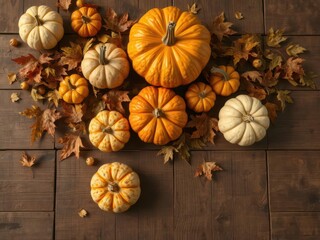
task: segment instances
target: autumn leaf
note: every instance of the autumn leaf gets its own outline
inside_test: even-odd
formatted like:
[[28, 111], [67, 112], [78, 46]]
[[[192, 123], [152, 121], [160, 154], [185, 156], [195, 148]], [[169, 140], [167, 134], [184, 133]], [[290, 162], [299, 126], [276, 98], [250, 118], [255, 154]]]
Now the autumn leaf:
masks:
[[61, 48], [62, 52], [62, 56], [59, 62], [60, 65], [62, 66], [67, 65], [68, 67], [68, 71], [72, 70], [78, 67], [78, 66], [81, 62], [83, 56], [83, 52], [81, 46], [78, 44], [71, 42], [70, 43], [70, 47], [63, 47]]
[[274, 123], [277, 117], [277, 112], [279, 109], [278, 110], [278, 105], [270, 102], [267, 102], [265, 105], [266, 109], [267, 107], [268, 112], [268, 116], [272, 123]]
[[191, 6], [188, 4], [187, 3], [188, 11], [188, 12], [193, 13], [191, 14], [197, 15], [201, 8], [198, 8], [197, 4], [195, 3], [194, 2]]
[[66, 11], [69, 9], [69, 5], [70, 6], [72, 1], [70, 0], [60, 0], [57, 2], [57, 6], [61, 9]]
[[314, 79], [318, 77], [317, 75], [312, 72], [308, 72], [303, 75], [300, 75], [300, 79], [299, 81], [301, 85], [301, 86], [305, 86], [310, 87], [313, 89], [316, 89], [316, 84], [314, 80]]
[[48, 91], [46, 97], [48, 100], [48, 101], [53, 103], [55, 107], [58, 107], [59, 103], [59, 101], [61, 98], [60, 94], [59, 94], [58, 90], [55, 89], [51, 91]]
[[298, 44], [291, 44], [289, 45], [288, 45], [286, 49], [286, 53], [290, 56], [298, 57], [298, 54], [300, 54], [306, 51], [307, 50]]
[[212, 34], [216, 35], [219, 41], [221, 42], [224, 36], [227, 36], [232, 35], [236, 33], [235, 31], [231, 29], [231, 26], [234, 24], [230, 22], [225, 22], [225, 18], [224, 13], [223, 11], [221, 14], [214, 19], [211, 31]]
[[171, 160], [173, 160], [174, 154], [174, 152], [178, 152], [177, 148], [173, 146], [168, 145], [170, 146], [165, 146], [161, 148], [161, 149], [157, 154], [157, 156], [163, 155], [164, 163], [164, 164]]
[[78, 134], [68, 133], [63, 137], [59, 138], [58, 141], [61, 144], [63, 144], [63, 148], [62, 148], [60, 156], [60, 160], [63, 160], [67, 158], [73, 153], [75, 154], [76, 158], [79, 158], [80, 156], [80, 148], [82, 148], [84, 147], [82, 143], [81, 137]]
[[206, 113], [202, 113], [201, 115], [192, 115], [190, 116], [191, 120], [187, 123], [186, 127], [189, 128], [195, 128], [196, 130], [192, 132], [191, 137], [192, 138], [202, 138], [204, 142], [205, 143], [209, 142], [213, 144], [214, 144], [214, 138], [217, 132], [219, 131], [218, 126], [218, 120], [207, 115]]
[[28, 55], [15, 58], [11, 60], [15, 62], [18, 64], [23, 66], [23, 67], [19, 69], [19, 75], [21, 78], [30, 79], [34, 81], [39, 83], [41, 80], [41, 73], [42, 67], [41, 65], [35, 57], [31, 54]]
[[117, 33], [121, 33], [126, 31], [136, 22], [133, 20], [128, 20], [129, 15], [127, 14], [129, 13], [124, 13], [123, 15], [119, 17], [115, 11], [111, 8], [107, 8], [106, 11], [106, 18], [104, 18], [105, 23], [104, 27], [106, 30], [110, 30]]
[[95, 40], [95, 38], [90, 38], [85, 44], [83, 48], [83, 54], [84, 56], [86, 52], [90, 49], [93, 44]]
[[86, 111], [86, 105], [84, 104], [79, 104], [71, 105], [64, 102], [62, 104], [63, 109], [62, 114], [64, 118], [65, 116], [65, 122], [68, 124], [74, 124], [82, 122], [82, 119]]
[[222, 171], [223, 169], [214, 162], [204, 162], [204, 163], [198, 166], [195, 172], [195, 175], [193, 176], [198, 177], [204, 175], [206, 179], [212, 181], [212, 176], [213, 178], [212, 172], [218, 171]]
[[281, 47], [280, 43], [286, 40], [288, 38], [283, 36], [284, 30], [279, 30], [279, 29], [275, 31], [274, 30], [273, 28], [270, 28], [268, 32], [267, 38], [266, 42], [269, 47]]
[[278, 84], [281, 73], [280, 68], [279, 71], [273, 71], [269, 69], [264, 75], [261, 84], [264, 86], [270, 88], [276, 86]]
[[37, 88], [33, 88], [32, 87], [31, 92], [30, 94], [34, 101], [37, 101], [45, 99], [45, 96], [42, 95], [38, 93], [38, 92]]
[[241, 77], [242, 77], [246, 79], [247, 81], [256, 82], [260, 82], [261, 84], [262, 80], [262, 76], [261, 72], [257, 71], [247, 71], [243, 73], [242, 72]]
[[11, 101], [12, 102], [16, 102], [20, 100], [22, 98], [20, 98], [18, 93], [14, 92], [15, 93], [12, 93], [10, 97]]
[[28, 108], [23, 111], [24, 112], [19, 112], [19, 114], [26, 117], [32, 119], [30, 118], [34, 118], [40, 116], [42, 114], [42, 110], [37, 106], [34, 106], [34, 105], [30, 108]]
[[246, 82], [246, 91], [247, 91], [249, 96], [254, 97], [260, 100], [264, 100], [266, 98], [267, 94], [267, 93], [262, 87], [255, 85], [250, 82]]
[[[305, 60], [301, 58], [297, 58], [291, 57], [286, 61], [285, 66], [285, 75], [283, 78], [288, 80], [291, 84], [295, 86], [297, 85], [297, 81], [296, 80], [295, 75], [302, 76], [304, 75], [304, 70], [302, 66], [302, 64]], [[297, 78], [300, 79], [300, 77]]]
[[88, 214], [88, 213], [85, 209], [81, 209], [78, 213], [79, 216], [83, 218], [87, 216]]
[[111, 37], [110, 35], [106, 34], [99, 34], [97, 38], [99, 42], [103, 43], [107, 43]]
[[14, 83], [17, 79], [17, 75], [14, 73], [8, 73], [7, 76], [8, 81], [10, 85]]
[[243, 14], [239, 11], [236, 11], [235, 14], [234, 13], [236, 19], [239, 20], [244, 19], [244, 18]]
[[286, 105], [286, 103], [293, 103], [293, 100], [289, 94], [292, 93], [288, 90], [277, 90], [277, 98], [280, 102], [281, 103], [281, 107], [282, 111], [285, 109]]
[[277, 67], [281, 67], [283, 60], [281, 56], [279, 55], [274, 54], [269, 64], [269, 70], [272, 70]]
[[62, 117], [60, 112], [56, 112], [58, 111], [55, 109], [45, 109], [42, 114], [41, 119], [41, 130], [43, 131], [47, 131], [53, 138], [54, 136], [56, 125], [54, 124], [56, 120], [60, 119]]
[[32, 156], [30, 156], [25, 152], [24, 151], [20, 159], [20, 163], [21, 163], [23, 167], [31, 167], [35, 164], [36, 160], [36, 157], [34, 156], [30, 157]]
[[123, 114], [125, 114], [125, 110], [122, 105], [123, 102], [130, 102], [130, 99], [128, 95], [129, 92], [127, 91], [113, 90], [111, 90], [102, 96], [102, 99], [105, 103], [106, 108], [109, 110], [114, 110], [118, 111]]

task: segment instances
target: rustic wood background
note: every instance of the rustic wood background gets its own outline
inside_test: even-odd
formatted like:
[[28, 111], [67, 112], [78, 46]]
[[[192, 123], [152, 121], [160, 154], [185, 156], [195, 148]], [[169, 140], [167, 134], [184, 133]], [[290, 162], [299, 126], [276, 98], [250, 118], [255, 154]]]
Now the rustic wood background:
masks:
[[[157, 148], [151, 145], [140, 143], [135, 134], [124, 151], [108, 154], [94, 150], [86, 151], [79, 161], [73, 157], [62, 162], [56, 159], [62, 146], [46, 135], [40, 142], [30, 145], [29, 138], [31, 121], [19, 115], [18, 112], [34, 104], [28, 93], [19, 89], [19, 84], [7, 85], [7, 73], [15, 71], [19, 68], [10, 59], [29, 53], [37, 53], [28, 48], [24, 43], [18, 48], [9, 47], [9, 38], [18, 37], [18, 19], [27, 8], [33, 5], [46, 4], [57, 10], [56, 0], [1, 0], [0, 15], [0, 193], [0, 240], [23, 239], [125, 239], [173, 239], [192, 240], [205, 239], [224, 240], [235, 239], [251, 240], [276, 239], [303, 240], [320, 240], [320, 90], [292, 89], [292, 95], [295, 100], [294, 106], [290, 105], [279, 117], [275, 125], [270, 126], [267, 138], [251, 147], [241, 148], [227, 143], [219, 133], [216, 144], [204, 151], [193, 151], [191, 166], [180, 160], [163, 166], [161, 158], [156, 157]], [[300, 43], [309, 51], [302, 56], [307, 59], [306, 69], [316, 71], [319, 76], [320, 48], [320, 0], [198, 0], [198, 4], [202, 9], [198, 15], [209, 28], [214, 17], [224, 10], [227, 19], [235, 23], [234, 29], [240, 34], [249, 32], [266, 34], [270, 27], [285, 28], [290, 42]], [[89, 182], [92, 175], [102, 163], [118, 161], [130, 164], [141, 177], [142, 193], [138, 203], [125, 213], [116, 215], [100, 211], [96, 204], [92, 201], [89, 192]], [[193, 3], [185, 0], [121, 0], [96, 0], [92, 1], [103, 8], [112, 7], [119, 13], [129, 12], [132, 19], [140, 17], [150, 8], [174, 5], [187, 10], [187, 3]], [[204, 161], [217, 161], [224, 171], [216, 174], [214, 183], [193, 177], [196, 166]], [[19, 158], [25, 149], [30, 155], [36, 155], [39, 159], [38, 165], [32, 169], [20, 167]], [[74, 34], [70, 28], [69, 12], [60, 11], [65, 21], [66, 35], [64, 41], [68, 41]], [[100, 161], [93, 167], [86, 166], [84, 160], [88, 156], [93, 156]], [[11, 92], [20, 92], [22, 100], [18, 103], [10, 103]], [[80, 218], [77, 211], [84, 207], [89, 213], [88, 217]], [[234, 18], [234, 11], [241, 11], [245, 18], [240, 21]], [[316, 81], [319, 88], [320, 76]]]

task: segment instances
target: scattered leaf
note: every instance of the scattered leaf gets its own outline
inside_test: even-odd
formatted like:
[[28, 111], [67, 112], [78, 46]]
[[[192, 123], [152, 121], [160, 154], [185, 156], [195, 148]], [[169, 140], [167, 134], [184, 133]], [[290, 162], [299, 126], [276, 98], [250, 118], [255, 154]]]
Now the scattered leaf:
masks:
[[247, 81], [256, 82], [260, 82], [261, 84], [262, 80], [262, 74], [258, 71], [247, 71], [242, 74], [241, 73], [241, 77], [245, 78]]
[[191, 14], [197, 15], [201, 8], [198, 8], [197, 4], [195, 3], [193, 3], [190, 7], [189, 3], [187, 6], [188, 8], [188, 12], [193, 13]]
[[278, 105], [270, 102], [267, 102], [265, 105], [266, 109], [267, 107], [268, 113], [269, 118], [273, 124], [274, 122], [275, 124], [275, 121], [277, 117], [277, 112], [279, 109], [278, 110]]
[[234, 13], [236, 19], [239, 20], [243, 19], [244, 18], [243, 14], [239, 11], [236, 11], [235, 14]]
[[103, 43], [107, 43], [111, 37], [110, 35], [106, 34], [101, 34], [103, 35], [98, 35], [97, 39], [98, 39], [99, 42]]
[[111, 8], [107, 8], [106, 11], [106, 18], [104, 18], [105, 23], [104, 27], [106, 30], [110, 30], [117, 33], [121, 33], [126, 31], [136, 22], [133, 20], [128, 20], [129, 15], [127, 14], [129, 13], [124, 13], [123, 15], [119, 17], [115, 11]]
[[60, 9], [67, 11], [69, 9], [69, 5], [70, 6], [72, 1], [70, 0], [58, 0], [57, 5]]
[[288, 39], [287, 38], [283, 36], [284, 30], [279, 30], [279, 29], [275, 31], [274, 30], [273, 28], [270, 28], [268, 33], [266, 42], [269, 47], [281, 47], [280, 44], [282, 42]]
[[80, 217], [84, 218], [85, 217], [89, 214], [88, 213], [85, 209], [81, 209], [78, 213]]
[[83, 48], [83, 55], [90, 49], [93, 44], [95, 40], [95, 38], [90, 38], [85, 44]]
[[264, 100], [266, 98], [267, 94], [267, 92], [262, 87], [255, 85], [250, 82], [247, 82], [246, 85], [246, 91], [247, 91], [249, 96], [254, 97], [260, 100]]
[[78, 66], [81, 62], [83, 56], [83, 52], [81, 47], [80, 44], [75, 44], [77, 43], [70, 42], [70, 47], [63, 47], [60, 49], [64, 52], [62, 52], [62, 56], [59, 62], [60, 65], [62, 66], [67, 65], [68, 67], [68, 71], [72, 70], [78, 67]]
[[216, 162], [204, 162], [204, 163], [198, 166], [197, 168], [194, 176], [197, 177], [204, 175], [206, 179], [212, 181], [212, 176], [213, 178], [212, 172], [218, 171], [222, 171], [223, 169], [216, 164]]
[[32, 88], [31, 91], [31, 96], [35, 102], [36, 101], [37, 101], [45, 99], [45, 96], [42, 95], [38, 93], [38, 92], [37, 88]]
[[16, 102], [20, 100], [22, 98], [20, 98], [18, 93], [14, 92], [15, 93], [12, 93], [10, 97], [11, 101], [12, 102]]
[[269, 64], [269, 69], [272, 70], [277, 67], [281, 67], [283, 60], [281, 56], [276, 54], [273, 54], [271, 60], [271, 62]]
[[298, 57], [298, 54], [300, 54], [306, 51], [307, 50], [298, 44], [291, 44], [289, 45], [288, 45], [286, 49], [286, 53], [290, 56]]
[[279, 71], [275, 71], [269, 70], [264, 74], [263, 79], [261, 83], [264, 86], [270, 88], [276, 86], [278, 84], [281, 73], [279, 69]]
[[14, 73], [8, 73], [7, 78], [10, 85], [14, 83], [17, 79], [17, 75]]
[[300, 81], [299, 81], [301, 85], [301, 86], [305, 86], [310, 87], [313, 89], [316, 89], [316, 84], [314, 80], [314, 79], [318, 77], [317, 75], [312, 72], [308, 72], [303, 75], [300, 75]]
[[19, 76], [22, 78], [31, 80], [39, 83], [41, 80], [41, 73], [42, 67], [41, 65], [35, 57], [31, 54], [30, 54], [26, 56], [22, 56], [11, 60], [13, 61], [20, 65], [24, 66], [23, 67], [19, 69]]
[[113, 90], [111, 90], [102, 96], [102, 99], [105, 103], [106, 108], [109, 110], [114, 110], [118, 111], [123, 114], [125, 114], [125, 110], [122, 105], [123, 102], [130, 102], [130, 99], [128, 95], [129, 92], [127, 91]]
[[53, 137], [54, 137], [55, 129], [56, 128], [55, 121], [61, 118], [61, 114], [59, 111], [58, 113], [56, 109], [45, 109], [42, 114], [41, 119], [41, 129], [42, 131], [46, 131]]
[[157, 154], [157, 156], [163, 155], [164, 163], [165, 165], [168, 161], [173, 160], [174, 154], [174, 152], [178, 152], [178, 149], [176, 147], [172, 146], [168, 145], [170, 146], [165, 146], [161, 148], [161, 149]]
[[60, 160], [63, 160], [67, 158], [73, 153], [75, 154], [76, 158], [79, 158], [80, 156], [80, 148], [84, 148], [81, 138], [78, 134], [67, 133], [64, 137], [59, 138], [58, 141], [61, 144], [63, 144], [63, 147], [60, 156]]
[[37, 106], [34, 106], [34, 105], [30, 108], [28, 108], [23, 111], [24, 112], [19, 112], [19, 114], [26, 117], [32, 119], [30, 118], [34, 118], [40, 116], [42, 114], [42, 110]]
[[225, 18], [224, 13], [223, 11], [221, 14], [214, 19], [211, 31], [212, 34], [216, 35], [219, 41], [221, 42], [224, 36], [227, 36], [232, 35], [236, 33], [235, 31], [231, 29], [231, 26], [234, 24], [230, 22], [225, 22]]
[[55, 107], [58, 107], [59, 103], [59, 101], [61, 98], [60, 94], [59, 94], [58, 90], [55, 89], [51, 91], [48, 91], [46, 96], [48, 100], [48, 101], [53, 103]]
[[21, 163], [23, 167], [31, 167], [35, 164], [36, 160], [36, 157], [34, 156], [30, 157], [32, 156], [30, 156], [25, 152], [24, 151], [20, 159], [20, 163]]
[[285, 109], [286, 105], [286, 103], [293, 103], [293, 100], [289, 94], [292, 93], [288, 90], [277, 90], [277, 98], [280, 102], [281, 103], [281, 107], [282, 111]]
[[84, 104], [79, 104], [71, 105], [64, 102], [62, 104], [63, 109], [62, 114], [64, 118], [65, 116], [65, 122], [68, 124], [74, 124], [82, 122], [82, 119], [85, 113], [86, 109], [86, 105]]
[[285, 66], [285, 74], [284, 79], [287, 79], [291, 84], [295, 86], [298, 84], [296, 76], [298, 76], [298, 80], [301, 78], [299, 77], [304, 75], [304, 70], [302, 66], [302, 64], [305, 60], [301, 58], [297, 58], [291, 57], [288, 59], [287, 60]]

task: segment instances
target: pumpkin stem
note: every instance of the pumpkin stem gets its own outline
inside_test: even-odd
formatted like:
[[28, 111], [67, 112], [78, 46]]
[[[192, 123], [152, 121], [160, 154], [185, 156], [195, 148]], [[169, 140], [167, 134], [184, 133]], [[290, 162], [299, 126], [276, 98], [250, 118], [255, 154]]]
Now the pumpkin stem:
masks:
[[90, 22], [91, 22], [91, 20], [88, 16], [82, 15], [82, 17], [81, 17], [84, 24], [86, 24]]
[[155, 108], [153, 112], [153, 115], [157, 118], [164, 117], [165, 116], [161, 109], [157, 108]]
[[242, 120], [247, 123], [254, 121], [254, 117], [249, 114], [245, 115], [243, 115]]
[[205, 97], [206, 99], [207, 93], [204, 91], [203, 91], [198, 94], [200, 98], [204, 99]]
[[37, 22], [37, 26], [39, 26], [43, 25], [43, 21], [39, 18], [39, 15], [35, 15], [35, 18]]
[[100, 48], [100, 58], [99, 58], [101, 66], [102, 65], [104, 65], [108, 64], [108, 61], [105, 57], [106, 46], [102, 45]]
[[106, 127], [101, 131], [108, 134], [112, 134], [113, 133], [113, 129], [109, 126]]
[[213, 66], [210, 71], [212, 73], [217, 73], [222, 75], [225, 81], [227, 81], [231, 78], [230, 77], [227, 72], [219, 68]]
[[111, 182], [109, 183], [108, 183], [107, 187], [108, 191], [115, 192], [119, 192], [120, 188], [117, 183]]
[[166, 34], [162, 39], [162, 41], [165, 45], [170, 46], [174, 45], [175, 43], [175, 39], [174, 32], [176, 24], [175, 22], [171, 21], [170, 21], [167, 27]]
[[76, 85], [75, 87], [70, 81], [70, 78], [68, 78], [67, 81], [69, 89], [72, 90], [76, 89]]

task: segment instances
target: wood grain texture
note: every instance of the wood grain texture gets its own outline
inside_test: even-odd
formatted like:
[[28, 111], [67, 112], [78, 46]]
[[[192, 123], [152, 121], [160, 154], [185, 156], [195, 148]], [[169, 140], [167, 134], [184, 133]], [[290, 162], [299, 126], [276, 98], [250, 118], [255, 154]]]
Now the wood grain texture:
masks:
[[17, 33], [19, 32], [18, 25], [18, 21], [20, 17], [20, 16], [23, 12], [23, 1], [15, 0], [10, 0], [6, 1], [2, 1], [2, 5], [0, 9], [0, 33]]
[[[30, 140], [31, 132], [30, 126], [33, 124], [33, 120], [25, 117], [19, 114], [27, 108], [29, 108], [33, 105], [39, 105], [33, 101], [28, 91], [12, 90], [0, 90], [1, 97], [0, 100], [0, 133], [1, 131], [0, 140], [0, 150], [7, 149], [53, 149], [54, 145], [54, 139], [46, 133], [42, 139], [31, 144]], [[19, 93], [21, 100], [13, 104], [10, 99], [10, 95], [14, 92]], [[44, 109], [44, 106], [40, 104], [40, 108]]]
[[[263, 151], [240, 152], [220, 152], [198, 151], [192, 153], [192, 167], [182, 161], [176, 161], [174, 165], [175, 169], [174, 177], [175, 197], [175, 239], [268, 239], [269, 233], [266, 172], [265, 155]], [[192, 178], [194, 174], [196, 166], [205, 161], [214, 161], [225, 170], [214, 174], [215, 182], [209, 182], [204, 179]]]
[[35, 156], [37, 160], [35, 165], [31, 168], [23, 167], [20, 162], [23, 151], [0, 151], [0, 191], [1, 195], [0, 202], [0, 211], [53, 211], [54, 205], [55, 161], [55, 151], [26, 151], [31, 156]]
[[[156, 157], [156, 152], [149, 151], [139, 152], [122, 152], [107, 154], [96, 151], [84, 152], [83, 159], [77, 160], [73, 157], [57, 164], [56, 226], [56, 239], [77, 239], [81, 238], [99, 239], [171, 239], [173, 232], [173, 171], [170, 165], [163, 166], [161, 159]], [[92, 176], [103, 163], [113, 162], [117, 160], [130, 166], [140, 175], [142, 193], [136, 205], [132, 206], [127, 212], [120, 214], [114, 214], [101, 211], [91, 198], [90, 193], [90, 181]], [[92, 167], [86, 166], [84, 160], [88, 156], [94, 156], [98, 161], [97, 165]], [[76, 214], [82, 207], [89, 212], [89, 216], [85, 218], [81, 218]], [[74, 232], [69, 230], [74, 228]]]
[[266, 33], [272, 27], [275, 29], [285, 29], [287, 34], [294, 35], [319, 35], [320, 33], [319, 22], [320, 14], [318, 10], [320, 7], [320, 2], [317, 0], [310, 0], [306, 1], [302, 0], [288, 1], [268, 0], [264, 0], [265, 18], [265, 28]]
[[271, 211], [320, 211], [320, 163], [319, 159], [320, 153], [319, 151], [269, 151], [268, 154], [269, 182], [270, 200], [270, 205]]
[[43, 240], [48, 240], [53, 239], [53, 226], [54, 212], [0, 212], [0, 239], [7, 240], [5, 239], [15, 240], [19, 240], [23, 239], [30, 240], [37, 240], [41, 238]]
[[320, 113], [320, 105], [318, 104], [320, 100], [320, 91], [295, 91], [290, 94], [294, 100], [294, 104], [288, 104], [284, 112], [280, 113], [274, 125], [271, 126], [268, 131], [268, 149], [320, 149], [320, 127], [319, 123]]
[[320, 218], [320, 212], [277, 212], [275, 213], [271, 213], [272, 239], [277, 240], [316, 240], [320, 239], [320, 224], [319, 226]]

